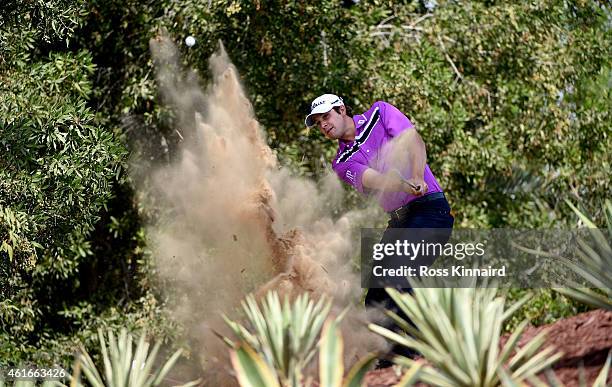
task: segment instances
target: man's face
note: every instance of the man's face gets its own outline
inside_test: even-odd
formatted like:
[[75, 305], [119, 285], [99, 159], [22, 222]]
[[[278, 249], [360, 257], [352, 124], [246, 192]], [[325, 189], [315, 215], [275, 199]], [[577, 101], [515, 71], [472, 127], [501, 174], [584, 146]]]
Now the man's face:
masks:
[[325, 136], [330, 139], [338, 139], [343, 137], [346, 133], [347, 128], [345, 122], [343, 112], [344, 114], [344, 106], [341, 106], [339, 109], [341, 113], [335, 112], [337, 111], [333, 109], [328, 112], [320, 114], [314, 115], [313, 119], [316, 125]]

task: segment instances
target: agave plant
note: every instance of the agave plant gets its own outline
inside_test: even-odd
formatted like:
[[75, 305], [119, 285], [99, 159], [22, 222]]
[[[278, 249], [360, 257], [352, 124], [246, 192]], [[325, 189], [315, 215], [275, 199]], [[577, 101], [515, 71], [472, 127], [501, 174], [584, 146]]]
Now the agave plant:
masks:
[[[504, 310], [505, 299], [497, 295], [496, 289], [488, 288], [461, 288], [453, 289], [416, 287], [413, 295], [400, 293], [392, 288], [386, 290], [401, 309], [411, 320], [414, 326], [391, 311], [387, 313], [405, 333], [401, 334], [373, 324], [368, 325], [371, 330], [399, 344], [421, 353], [432, 364], [423, 367], [420, 378], [424, 382], [438, 386], [497, 386], [500, 382], [500, 369], [506, 367], [512, 380], [519, 381], [537, 373], [557, 361], [562, 356], [549, 348], [539, 351], [544, 341], [545, 332], [542, 332], [521, 348], [518, 348], [518, 341], [527, 324], [525, 319], [512, 334], [504, 346], [500, 350], [500, 339], [503, 322], [527, 300], [528, 295], [509, 308]], [[416, 361], [403, 357], [395, 357], [398, 364], [413, 367]]]
[[[368, 356], [355, 364], [344, 378], [343, 349], [343, 340], [338, 328], [336, 320], [328, 320], [324, 327], [321, 337], [319, 353], [319, 387], [358, 387], [362, 385], [366, 372], [375, 360], [375, 356]], [[238, 381], [242, 387], [279, 387], [287, 385], [278, 374], [277, 370], [267, 364], [262, 357], [257, 354], [248, 344], [244, 343], [231, 350], [231, 359]], [[418, 363], [404, 375], [398, 386], [409, 387], [417, 380], [422, 365]], [[312, 380], [308, 379], [293, 386], [307, 386], [311, 384]]]
[[[12, 387], [33, 387], [37, 386], [36, 382], [32, 380], [17, 380], [19, 381], [15, 381]], [[55, 381], [43, 381], [41, 385], [39, 386], [46, 387], [50, 387], [63, 386], [65, 387], [65, 385], [59, 382]], [[0, 379], [0, 387], [5, 387], [5, 383], [4, 381]]]
[[[515, 246], [521, 250], [533, 254], [550, 257], [558, 260], [577, 274], [591, 286], [589, 287], [580, 287], [574, 283], [569, 283], [570, 287], [564, 288], [555, 288], [556, 291], [576, 300], [595, 307], [612, 310], [612, 247], [610, 243], [610, 238], [612, 234], [612, 204], [607, 200], [604, 206], [604, 212], [608, 230], [599, 229], [591, 219], [579, 210], [571, 202], [566, 201], [589, 231], [589, 239], [578, 239], [577, 254], [580, 260], [578, 262], [552, 253], [532, 249], [521, 246]], [[592, 289], [597, 289], [597, 292]]]
[[[87, 352], [83, 347], [77, 357], [72, 374], [69, 378], [71, 387], [82, 386], [81, 373], [85, 375], [88, 384], [94, 387], [148, 387], [160, 385], [180, 356], [182, 351], [178, 350], [159, 367], [155, 365], [157, 355], [160, 348], [160, 343], [155, 344], [151, 352], [149, 352], [149, 343], [145, 341], [145, 334], [141, 335], [135, 350], [133, 346], [133, 336], [126, 329], [122, 329], [116, 338], [112, 330], [108, 330], [108, 347], [103, 332], [100, 328], [98, 334], [104, 367], [104, 379]], [[13, 387], [33, 387], [37, 385], [35, 381], [24, 380], [14, 382]], [[59, 381], [51, 380], [42, 382], [42, 387], [68, 387]], [[197, 380], [181, 385], [181, 387], [189, 387], [197, 385], [201, 381]], [[0, 387], [4, 387], [4, 381], [0, 379]]]
[[292, 302], [285, 298], [282, 305], [277, 292], [268, 292], [264, 298], [261, 309], [251, 294], [242, 303], [243, 309], [247, 316], [250, 330], [239, 323], [232, 321], [224, 316], [226, 322], [242, 343], [235, 343], [228, 338], [224, 338], [225, 342], [241, 356], [250, 356], [250, 351], [256, 351], [267, 365], [278, 372], [282, 385], [297, 386], [302, 382], [304, 368], [309, 364], [316, 352], [316, 347], [322, 327], [329, 313], [331, 306], [331, 301], [325, 298], [319, 299], [316, 303], [310, 299], [307, 293], [302, 294]]
[[588, 288], [561, 288], [556, 290], [567, 296], [596, 307], [612, 310], [612, 247], [610, 243], [610, 236], [612, 232], [612, 205], [610, 201], [605, 201], [604, 210], [607, 226], [607, 234], [601, 230], [584, 214], [580, 211], [571, 203], [567, 202], [569, 205], [589, 230], [591, 238], [594, 243], [587, 243], [583, 240], [578, 241], [579, 246], [578, 254], [581, 259], [579, 264], [564, 258], [560, 258], [563, 263], [569, 267], [584, 279], [594, 288], [599, 289], [603, 294], [594, 291]]
[[[612, 361], [612, 351], [609, 351], [606, 361], [592, 385], [592, 387], [607, 387], [611, 385], [606, 382], [610, 377], [610, 369]], [[553, 387], [565, 387], [562, 382], [559, 381], [556, 376], [551, 369], [547, 374], [548, 386]], [[534, 387], [542, 387], [547, 386], [543, 383], [538, 383], [538, 381], [531, 377], [530, 382]], [[579, 387], [587, 387], [586, 382], [581, 382]]]
[[[563, 383], [559, 381], [554, 372], [555, 371], [549, 370], [546, 374], [548, 383], [544, 383], [538, 378], [534, 376], [528, 378], [530, 384], [516, 382], [511, 379], [507, 373], [502, 370], [501, 372], [502, 376], [502, 382], [505, 387], [565, 387]], [[610, 351], [606, 361], [600, 372], [594, 381], [591, 387], [606, 387], [610, 385], [606, 381], [609, 377], [610, 368], [612, 360], [612, 351]], [[585, 381], [581, 381], [579, 385], [581, 387], [587, 387], [587, 383]]]
[[[71, 385], [81, 385], [80, 376], [82, 371], [87, 381], [92, 387], [147, 387], [160, 385], [180, 356], [182, 351], [178, 350], [158, 368], [155, 363], [161, 345], [157, 342], [149, 352], [150, 345], [145, 339], [145, 334], [141, 335], [134, 351], [134, 340], [132, 334], [128, 333], [126, 329], [122, 329], [117, 337], [112, 330], [108, 330], [108, 345], [103, 331], [99, 328], [98, 333], [103, 364], [103, 375], [99, 372], [87, 351], [83, 348], [78, 356], [73, 374], [71, 378]], [[194, 381], [183, 385], [190, 386], [196, 385], [200, 381]]]

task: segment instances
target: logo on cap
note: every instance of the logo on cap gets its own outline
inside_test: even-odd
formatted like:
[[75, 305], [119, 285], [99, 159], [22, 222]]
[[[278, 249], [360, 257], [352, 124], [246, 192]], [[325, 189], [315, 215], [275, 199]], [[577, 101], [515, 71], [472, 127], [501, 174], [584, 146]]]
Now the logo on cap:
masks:
[[323, 104], [327, 102], [324, 100], [323, 100], [319, 102], [313, 102], [313, 104], [311, 105], [311, 109], [312, 111], [315, 107]]

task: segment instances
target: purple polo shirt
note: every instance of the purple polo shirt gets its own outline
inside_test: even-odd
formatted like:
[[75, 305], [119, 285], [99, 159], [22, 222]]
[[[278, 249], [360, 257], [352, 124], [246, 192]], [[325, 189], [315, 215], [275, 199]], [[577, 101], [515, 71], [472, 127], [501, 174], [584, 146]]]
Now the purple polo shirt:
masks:
[[[332, 168], [342, 180], [353, 186], [361, 193], [366, 193], [362, 183], [362, 177], [365, 170], [371, 168], [383, 174], [390, 168], [384, 158], [386, 146], [392, 139], [406, 130], [416, 130], [413, 125], [405, 115], [394, 106], [383, 101], [376, 101], [369, 110], [361, 114], [353, 116], [356, 128], [355, 141], [349, 141], [339, 140], [339, 144], [337, 154], [332, 163]], [[417, 196], [403, 192], [376, 192], [380, 204], [385, 211], [392, 211], [417, 198]], [[424, 179], [428, 186], [428, 193], [443, 192], [428, 165], [425, 165]], [[404, 178], [409, 178], [409, 165], [403, 170], [398, 170]]]

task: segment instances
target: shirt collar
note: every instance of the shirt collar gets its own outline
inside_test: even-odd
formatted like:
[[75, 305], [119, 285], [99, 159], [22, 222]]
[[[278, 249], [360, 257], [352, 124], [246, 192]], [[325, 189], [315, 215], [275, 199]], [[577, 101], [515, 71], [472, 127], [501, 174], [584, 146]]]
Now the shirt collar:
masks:
[[[360, 115], [354, 115], [352, 118], [354, 122], [355, 126], [355, 136], [357, 136], [360, 132], [362, 128], [367, 121], [366, 117], [362, 114], [358, 114]], [[343, 139], [338, 139], [340, 147], [343, 148], [350, 144], [354, 142], [354, 140], [350, 141], [342, 140]]]
[[342, 139], [338, 139], [339, 148], [342, 150], [351, 143], [354, 141], [347, 141]]
[[367, 121], [367, 118], [362, 114], [358, 114], [360, 115], [355, 115], [352, 117], [355, 124], [356, 130], [361, 128]]

